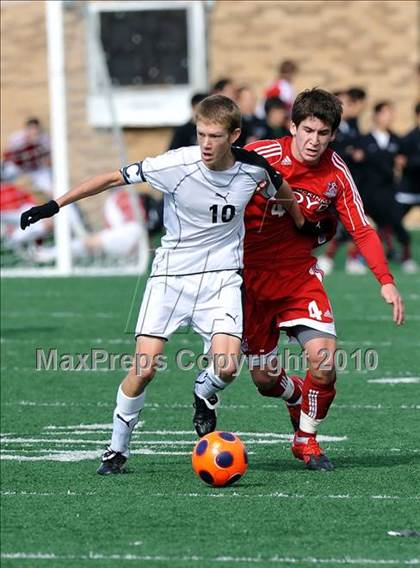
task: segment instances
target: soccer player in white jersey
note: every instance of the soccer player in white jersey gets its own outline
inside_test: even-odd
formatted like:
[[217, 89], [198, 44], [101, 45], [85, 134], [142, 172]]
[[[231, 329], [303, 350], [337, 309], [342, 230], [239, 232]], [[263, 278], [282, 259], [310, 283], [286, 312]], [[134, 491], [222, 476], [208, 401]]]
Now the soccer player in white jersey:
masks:
[[21, 228], [54, 214], [62, 207], [83, 198], [123, 184], [147, 182], [164, 194], [164, 221], [166, 232], [154, 260], [143, 298], [136, 328], [136, 355], [133, 366], [119, 387], [114, 414], [112, 439], [102, 458], [98, 474], [120, 473], [128, 457], [131, 434], [145, 402], [145, 388], [155, 375], [157, 359], [163, 350], [165, 341], [183, 324], [188, 324], [203, 337], [204, 353], [209, 353], [209, 367], [198, 376], [194, 389], [195, 409], [194, 424], [199, 435], [203, 435], [214, 429], [216, 421], [214, 407], [217, 400], [216, 392], [224, 388], [234, 378], [242, 334], [241, 276], [239, 272], [242, 267], [245, 207], [258, 186], [268, 198], [272, 196], [281, 200], [299, 228], [306, 222], [289, 187], [263, 157], [232, 146], [240, 134], [240, 113], [236, 104], [225, 96], [213, 95], [201, 102], [197, 110], [198, 146], [182, 148], [126, 166], [119, 170], [99, 175], [80, 184], [55, 201], [31, 209], [22, 215]]

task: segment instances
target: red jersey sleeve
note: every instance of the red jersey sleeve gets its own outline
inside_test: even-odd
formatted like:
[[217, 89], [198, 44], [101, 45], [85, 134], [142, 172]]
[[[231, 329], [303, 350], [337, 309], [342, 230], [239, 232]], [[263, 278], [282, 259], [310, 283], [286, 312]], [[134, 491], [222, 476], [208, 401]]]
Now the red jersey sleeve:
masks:
[[[280, 143], [277, 139], [272, 139], [270, 140], [259, 140], [248, 144], [243, 148], [249, 151], [254, 151], [264, 157], [268, 163], [272, 166], [274, 166], [279, 163], [282, 157], [282, 147]], [[278, 166], [275, 170], [282, 172]]]
[[359, 250], [364, 257], [369, 267], [381, 285], [395, 282], [391, 273], [390, 273], [382, 244], [377, 233], [371, 226], [366, 216], [361, 198], [354, 181], [347, 166], [343, 160], [334, 152], [332, 155], [332, 161], [337, 170], [338, 177], [341, 187], [336, 199], [335, 204], [336, 209], [343, 224], [353, 239]]

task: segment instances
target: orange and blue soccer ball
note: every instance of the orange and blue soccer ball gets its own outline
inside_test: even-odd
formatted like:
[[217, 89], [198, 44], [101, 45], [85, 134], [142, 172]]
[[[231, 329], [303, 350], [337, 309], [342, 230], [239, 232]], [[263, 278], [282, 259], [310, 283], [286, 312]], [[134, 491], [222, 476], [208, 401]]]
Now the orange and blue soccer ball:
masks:
[[192, 467], [200, 479], [209, 485], [217, 487], [227, 486], [232, 484], [239, 480], [246, 472], [248, 465], [248, 459], [246, 449], [239, 437], [233, 433], [221, 431], [215, 431], [201, 438], [197, 443], [192, 454]]

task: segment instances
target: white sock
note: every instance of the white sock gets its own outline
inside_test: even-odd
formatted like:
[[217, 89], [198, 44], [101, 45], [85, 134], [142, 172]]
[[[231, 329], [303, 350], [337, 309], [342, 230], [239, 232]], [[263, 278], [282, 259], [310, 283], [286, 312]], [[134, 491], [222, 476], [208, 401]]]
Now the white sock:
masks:
[[323, 421], [323, 419], [316, 419], [309, 416], [301, 411], [300, 418], [299, 429], [303, 431], [312, 434], [316, 434], [318, 430], [319, 426]]
[[222, 390], [226, 387], [228, 383], [224, 382], [219, 376], [215, 374], [213, 363], [208, 368], [202, 371], [197, 377], [195, 381], [194, 392], [196, 395], [203, 399], [207, 402], [210, 397], [216, 393]]
[[129, 397], [124, 394], [120, 385], [118, 390], [116, 402], [117, 402], [113, 417], [113, 428], [112, 437], [110, 445], [111, 449], [115, 451], [124, 454], [127, 458], [129, 455], [129, 444], [133, 430], [138, 421], [140, 411], [143, 409], [145, 400], [145, 391], [137, 397]]

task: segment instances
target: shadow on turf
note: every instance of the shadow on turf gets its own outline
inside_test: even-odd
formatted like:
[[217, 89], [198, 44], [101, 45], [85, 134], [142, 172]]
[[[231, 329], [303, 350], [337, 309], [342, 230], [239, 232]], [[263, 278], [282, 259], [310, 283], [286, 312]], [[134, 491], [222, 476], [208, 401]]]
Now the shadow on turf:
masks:
[[408, 453], [404, 454], [397, 452], [395, 454], [373, 455], [372, 454], [364, 455], [344, 456], [333, 460], [336, 467], [336, 469], [349, 469], [362, 467], [367, 468], [395, 467], [403, 465], [420, 465], [420, 456]]

